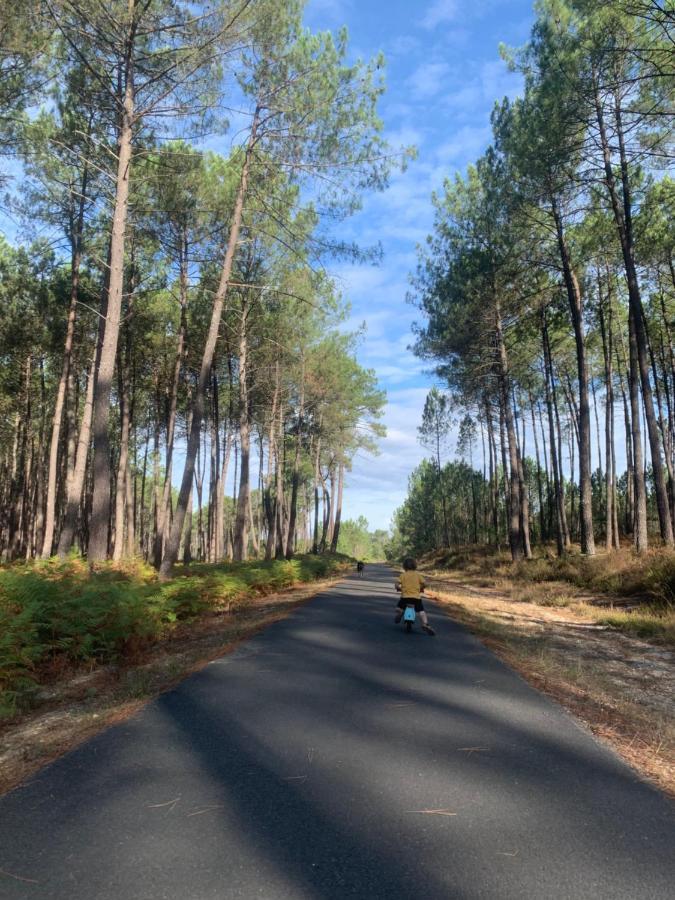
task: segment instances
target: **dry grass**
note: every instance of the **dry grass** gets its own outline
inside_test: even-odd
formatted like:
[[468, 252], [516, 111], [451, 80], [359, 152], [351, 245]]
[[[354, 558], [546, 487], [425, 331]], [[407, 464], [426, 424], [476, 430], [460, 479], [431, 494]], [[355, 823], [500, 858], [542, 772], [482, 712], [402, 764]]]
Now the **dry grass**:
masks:
[[675, 552], [658, 548], [639, 556], [627, 548], [611, 553], [599, 552], [595, 557], [585, 557], [575, 552], [558, 559], [547, 547], [538, 551], [539, 555], [532, 560], [513, 563], [508, 553], [470, 547], [434, 553], [423, 560], [423, 567], [430, 573], [442, 578], [461, 575], [463, 580], [477, 588], [494, 589], [516, 602], [561, 608], [578, 608], [585, 619], [652, 642], [675, 648]]

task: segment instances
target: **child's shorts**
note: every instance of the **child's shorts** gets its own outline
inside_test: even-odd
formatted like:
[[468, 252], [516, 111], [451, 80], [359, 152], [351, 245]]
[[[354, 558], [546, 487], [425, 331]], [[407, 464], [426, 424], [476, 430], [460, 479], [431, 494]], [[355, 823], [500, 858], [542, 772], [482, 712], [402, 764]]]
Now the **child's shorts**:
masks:
[[418, 613], [424, 611], [424, 607], [422, 598], [405, 598], [401, 597], [397, 603], [397, 607], [404, 610], [406, 606], [414, 603], [415, 607], [415, 611]]

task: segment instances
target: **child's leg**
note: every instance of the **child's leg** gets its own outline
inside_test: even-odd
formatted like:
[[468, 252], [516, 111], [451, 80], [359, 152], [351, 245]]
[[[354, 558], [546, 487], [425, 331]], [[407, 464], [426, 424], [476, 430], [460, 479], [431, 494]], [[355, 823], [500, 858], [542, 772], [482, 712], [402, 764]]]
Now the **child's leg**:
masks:
[[423, 629], [426, 633], [430, 635], [436, 634], [429, 624], [428, 621], [427, 615], [425, 610], [421, 610], [419, 614], [423, 625]]

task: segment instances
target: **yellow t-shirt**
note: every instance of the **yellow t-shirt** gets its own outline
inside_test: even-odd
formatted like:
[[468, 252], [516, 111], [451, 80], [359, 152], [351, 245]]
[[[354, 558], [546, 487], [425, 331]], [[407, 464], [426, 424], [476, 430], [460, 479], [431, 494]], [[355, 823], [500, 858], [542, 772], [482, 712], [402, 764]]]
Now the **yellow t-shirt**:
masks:
[[401, 594], [402, 598], [418, 598], [420, 593], [421, 589], [425, 587], [425, 580], [416, 570], [408, 570], [401, 573], [399, 577], [399, 581], [401, 585]]

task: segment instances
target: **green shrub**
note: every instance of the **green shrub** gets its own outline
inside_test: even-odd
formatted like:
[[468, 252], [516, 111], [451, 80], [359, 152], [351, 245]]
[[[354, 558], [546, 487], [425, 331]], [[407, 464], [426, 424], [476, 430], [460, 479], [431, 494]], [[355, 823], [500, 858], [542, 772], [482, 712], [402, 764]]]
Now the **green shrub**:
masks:
[[339, 557], [304, 556], [291, 560], [254, 561], [249, 563], [214, 565], [200, 564], [183, 569], [177, 577], [166, 583], [159, 583], [154, 570], [140, 560], [104, 564], [92, 574], [80, 557], [73, 555], [62, 561], [55, 559], [19, 563], [0, 568], [0, 716], [12, 715], [31, 698], [39, 682], [40, 666], [57, 656], [75, 664], [90, 660], [109, 661], [127, 655], [159, 639], [175, 622], [192, 618], [213, 609], [239, 610], [256, 594], [266, 594], [286, 588], [300, 581], [310, 581], [339, 570], [346, 560]]

